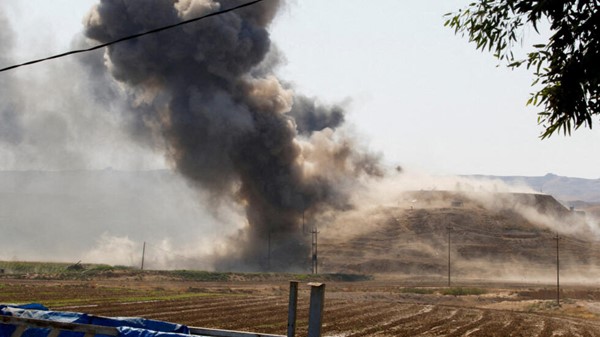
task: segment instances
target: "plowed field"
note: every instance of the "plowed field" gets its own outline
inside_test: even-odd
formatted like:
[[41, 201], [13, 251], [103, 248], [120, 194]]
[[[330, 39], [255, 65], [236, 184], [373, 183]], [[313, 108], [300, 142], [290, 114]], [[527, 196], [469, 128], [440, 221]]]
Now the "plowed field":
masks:
[[[483, 294], [475, 295], [444, 295], [444, 287], [409, 287], [405, 282], [380, 280], [367, 282], [327, 283], [323, 331], [326, 336], [600, 336], [600, 289], [577, 287], [566, 288], [563, 293], [563, 306], [557, 307], [550, 288], [512, 285], [476, 285]], [[137, 316], [203, 327], [285, 334], [287, 316], [288, 284], [280, 281], [215, 283], [149, 279], [131, 280], [67, 281], [13, 280], [0, 280], [0, 303], [15, 302], [40, 302], [55, 310], [74, 311], [106, 316]], [[298, 317], [298, 335], [302, 337], [307, 328], [307, 322], [309, 287], [301, 284]]]

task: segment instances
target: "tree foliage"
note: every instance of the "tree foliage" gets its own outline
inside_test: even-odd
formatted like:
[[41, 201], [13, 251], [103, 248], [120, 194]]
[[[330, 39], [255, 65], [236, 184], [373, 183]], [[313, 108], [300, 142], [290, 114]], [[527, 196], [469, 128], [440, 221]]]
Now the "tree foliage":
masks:
[[[447, 14], [445, 25], [454, 29], [457, 34], [468, 35], [470, 41], [475, 43], [477, 49], [491, 51], [500, 61], [506, 61], [509, 68], [524, 66], [534, 71], [533, 86], [541, 86], [540, 90], [531, 94], [527, 104], [543, 108], [538, 114], [538, 121], [544, 128], [540, 138], [546, 138], [556, 133], [568, 134], [582, 126], [592, 128], [592, 119], [600, 114], [599, 98], [600, 56], [600, 0], [477, 0], [458, 12]], [[549, 25], [550, 37], [546, 44], [535, 44], [523, 58], [517, 58], [513, 53], [513, 45], [522, 42], [524, 32], [531, 27], [537, 32], [539, 27]]]

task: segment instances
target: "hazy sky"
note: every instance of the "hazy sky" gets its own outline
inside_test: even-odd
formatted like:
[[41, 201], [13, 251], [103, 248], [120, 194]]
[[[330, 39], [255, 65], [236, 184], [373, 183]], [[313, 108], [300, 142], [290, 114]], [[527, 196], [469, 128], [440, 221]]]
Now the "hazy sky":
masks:
[[[371, 150], [382, 153], [386, 162], [438, 174], [542, 175], [547, 173], [599, 179], [600, 157], [595, 155], [594, 148], [600, 141], [600, 131], [579, 130], [571, 137], [556, 136], [542, 142], [538, 137], [542, 129], [536, 123], [536, 108], [524, 108], [530, 92], [531, 74], [525, 70], [511, 71], [498, 64], [491, 55], [475, 51], [473, 45], [443, 26], [443, 14], [465, 6], [471, 1], [447, 0], [382, 0], [375, 2], [352, 0], [303, 0], [292, 2], [281, 14], [272, 29], [272, 37], [288, 61], [279, 70], [282, 79], [293, 83], [299, 92], [318, 97], [325, 103], [344, 103], [349, 113], [349, 120]], [[95, 0], [4, 0], [0, 7], [10, 19], [14, 31], [19, 32], [13, 55], [23, 61], [67, 50], [74, 35], [81, 31], [81, 20]], [[1, 161], [0, 169], [7, 169]]]

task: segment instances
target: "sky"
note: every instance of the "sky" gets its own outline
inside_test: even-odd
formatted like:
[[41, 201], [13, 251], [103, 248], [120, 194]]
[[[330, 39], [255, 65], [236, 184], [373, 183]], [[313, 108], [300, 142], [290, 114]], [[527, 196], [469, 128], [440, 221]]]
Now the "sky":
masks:
[[[570, 137], [558, 135], [543, 141], [538, 138], [543, 129], [537, 125], [536, 108], [524, 107], [531, 91], [532, 74], [525, 70], [509, 71], [489, 54], [476, 51], [473, 45], [443, 26], [444, 14], [466, 6], [471, 1], [449, 0], [383, 0], [375, 2], [352, 0], [303, 0], [291, 2], [281, 13], [271, 30], [272, 38], [287, 60], [277, 71], [281, 79], [293, 84], [296, 91], [319, 98], [324, 103], [340, 103], [347, 109], [349, 122], [363, 144], [371, 150], [381, 154], [387, 164], [440, 175], [475, 174], [539, 176], [547, 173], [586, 178], [599, 178], [600, 157], [594, 155], [594, 148], [600, 141], [599, 131], [578, 130]], [[17, 35], [13, 52], [15, 60], [25, 61], [69, 50], [71, 41], [82, 29], [82, 19], [96, 0], [5, 0], [1, 7]], [[112, 147], [110, 157], [99, 151], [96, 160], [90, 160], [89, 168], [95, 169], [110, 166], [127, 169], [144, 168], [160, 168], [164, 163], [156, 155], [140, 154], [136, 164], [130, 167], [129, 157], [136, 156], [136, 149], [114, 142], [105, 142], [103, 148]], [[0, 162], [0, 169], [14, 169], [9, 164]], [[37, 65], [36, 70], [48, 65]], [[51, 61], [58, 65], [62, 60]]]

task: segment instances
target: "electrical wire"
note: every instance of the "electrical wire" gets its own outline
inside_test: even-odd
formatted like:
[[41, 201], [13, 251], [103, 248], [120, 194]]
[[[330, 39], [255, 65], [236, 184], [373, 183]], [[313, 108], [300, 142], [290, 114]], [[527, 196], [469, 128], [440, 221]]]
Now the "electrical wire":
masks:
[[156, 33], [178, 27], [184, 25], [207, 18], [223, 14], [253, 5], [264, 0], [255, 0], [240, 5], [223, 10], [218, 11], [170, 25], [154, 29], [140, 33], [128, 36], [115, 40], [88, 48], [75, 50], [59, 54], [44, 58], [34, 60], [0, 69], [0, 73], [17, 68], [55, 59], [75, 54], [88, 52], [106, 47], [111, 45], [141, 37], [147, 35]]

